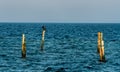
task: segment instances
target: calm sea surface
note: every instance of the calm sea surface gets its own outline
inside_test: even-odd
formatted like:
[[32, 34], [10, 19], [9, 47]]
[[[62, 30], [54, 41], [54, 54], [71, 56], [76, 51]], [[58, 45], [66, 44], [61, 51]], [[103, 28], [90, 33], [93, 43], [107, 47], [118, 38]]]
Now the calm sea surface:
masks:
[[[0, 23], [0, 72], [49, 72], [120, 72], [120, 24], [98, 24], [96, 23], [92, 24], [86, 23], [88, 24], [73, 24], [75, 23], [70, 24], [70, 23], [66, 24], [62, 23], [61, 24], [53, 23], [55, 24], [49, 23], [42, 23], [44, 24], [38, 23]], [[102, 62], [99, 62], [99, 56], [97, 52], [97, 32], [99, 32], [99, 31], [103, 32], [103, 34], [105, 45], [105, 56], [107, 61], [106, 63]], [[24, 33], [26, 37], [26, 41], [27, 55], [26, 59], [22, 59], [21, 56], [21, 42], [22, 34]], [[40, 45], [42, 29], [40, 26], [45, 25], [47, 30], [45, 36], [45, 40], [44, 51], [40, 51]]]

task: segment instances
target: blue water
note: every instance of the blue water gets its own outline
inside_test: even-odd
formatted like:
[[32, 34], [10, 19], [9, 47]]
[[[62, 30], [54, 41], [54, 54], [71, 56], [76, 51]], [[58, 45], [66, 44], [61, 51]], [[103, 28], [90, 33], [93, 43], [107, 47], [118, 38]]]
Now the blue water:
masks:
[[[11, 72], [11, 71], [16, 72], [120, 72], [120, 24], [98, 24], [96, 23], [92, 24], [86, 23], [88, 24], [81, 24], [83, 23], [77, 24], [71, 23], [66, 24], [62, 23], [56, 24], [58, 23], [51, 24], [53, 23], [42, 23], [44, 24], [38, 23], [0, 23], [0, 71]], [[106, 63], [102, 62], [99, 62], [99, 56], [97, 52], [97, 32], [99, 32], [99, 31], [103, 32], [103, 34], [105, 45], [105, 56], [107, 61]], [[26, 38], [27, 55], [26, 59], [22, 59], [21, 56], [21, 38], [23, 33], [25, 34]], [[45, 40], [44, 51], [40, 51], [40, 45], [42, 28], [40, 26], [45, 25], [47, 30], [45, 36]]]

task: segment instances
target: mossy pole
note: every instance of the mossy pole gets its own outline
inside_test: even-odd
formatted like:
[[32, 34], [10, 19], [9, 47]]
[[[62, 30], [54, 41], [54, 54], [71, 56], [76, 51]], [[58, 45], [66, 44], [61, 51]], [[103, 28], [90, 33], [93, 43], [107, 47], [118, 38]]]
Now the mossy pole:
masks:
[[104, 46], [103, 36], [102, 32], [98, 32], [98, 50], [100, 57], [100, 61], [104, 62], [105, 60], [105, 59]]
[[41, 46], [41, 50], [43, 50], [44, 44], [45, 33], [46, 29], [45, 26], [42, 26], [42, 35]]
[[22, 34], [22, 58], [26, 58], [26, 47], [25, 36], [26, 35]]

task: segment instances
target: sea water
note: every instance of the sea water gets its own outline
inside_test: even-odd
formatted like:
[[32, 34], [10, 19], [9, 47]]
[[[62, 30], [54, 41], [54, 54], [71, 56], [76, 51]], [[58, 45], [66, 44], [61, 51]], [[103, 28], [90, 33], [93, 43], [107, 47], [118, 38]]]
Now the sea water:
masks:
[[[12, 72], [10, 71], [19, 72], [101, 72], [119, 72], [120, 70], [120, 24], [108, 23], [0, 23], [0, 71], [7, 72]], [[105, 55], [107, 62], [99, 62], [99, 55], [97, 52], [97, 33], [99, 32], [103, 32], [103, 37], [105, 45]], [[25, 59], [21, 58], [22, 35], [22, 34], [24, 33], [26, 38], [26, 43], [27, 55]], [[41, 36], [42, 32], [42, 28], [43, 24], [46, 28], [45, 39], [44, 49], [42, 52], [40, 49]]]

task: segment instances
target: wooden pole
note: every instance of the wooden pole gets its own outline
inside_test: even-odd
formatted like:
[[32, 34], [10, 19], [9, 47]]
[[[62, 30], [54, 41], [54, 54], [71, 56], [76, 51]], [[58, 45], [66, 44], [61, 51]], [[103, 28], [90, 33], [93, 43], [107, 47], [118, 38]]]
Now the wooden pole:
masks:
[[100, 53], [100, 48], [101, 42], [100, 44], [101, 40], [101, 32], [98, 32], [98, 47], [97, 52]]
[[42, 35], [41, 46], [41, 50], [43, 50], [44, 44], [45, 33], [46, 29], [45, 26], [42, 26]]
[[22, 34], [22, 58], [26, 58], [26, 47], [25, 36], [26, 35]]
[[104, 62], [105, 60], [104, 47], [103, 34], [100, 32], [98, 32], [98, 52], [100, 56], [100, 61]]
[[101, 43], [100, 54], [100, 61], [104, 62], [105, 60], [104, 47], [104, 41], [102, 39]]

